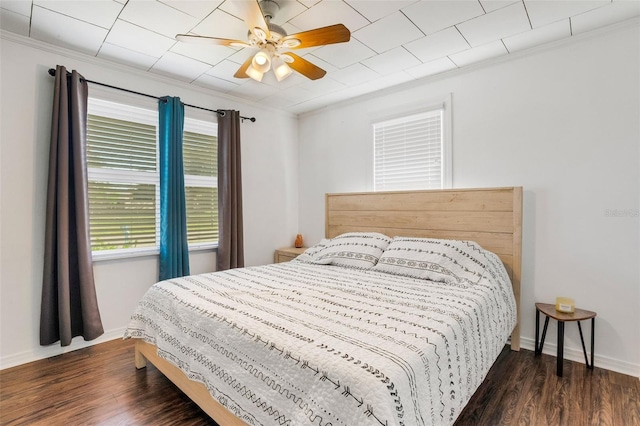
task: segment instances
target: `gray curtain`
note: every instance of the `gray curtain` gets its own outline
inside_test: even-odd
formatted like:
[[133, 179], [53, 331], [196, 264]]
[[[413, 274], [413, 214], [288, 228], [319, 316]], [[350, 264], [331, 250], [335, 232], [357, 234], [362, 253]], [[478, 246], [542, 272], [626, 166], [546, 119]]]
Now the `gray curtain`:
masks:
[[57, 66], [56, 70], [50, 147], [49, 174], [47, 193], [44, 264], [40, 328], [40, 345], [48, 345], [60, 341], [61, 346], [69, 346], [73, 337], [81, 336], [86, 340], [92, 340], [104, 334], [95, 291], [89, 230], [88, 190], [86, 158], [87, 103], [88, 95], [87, 81], [74, 70], [70, 75], [63, 66]]
[[217, 271], [244, 267], [243, 228], [241, 161], [240, 126], [240, 115], [238, 111], [225, 110], [223, 114], [218, 114], [218, 191], [219, 235], [217, 258]]

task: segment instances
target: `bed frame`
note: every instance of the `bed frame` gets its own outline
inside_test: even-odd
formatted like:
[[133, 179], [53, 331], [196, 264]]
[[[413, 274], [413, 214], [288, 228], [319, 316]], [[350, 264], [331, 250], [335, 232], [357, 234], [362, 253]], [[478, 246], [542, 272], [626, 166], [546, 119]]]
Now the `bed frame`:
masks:
[[[492, 188], [362, 193], [326, 194], [325, 237], [331, 238], [345, 232], [380, 232], [392, 237], [397, 235], [465, 240], [472, 240], [499, 256], [506, 268], [512, 283], [517, 305], [518, 321], [511, 335], [511, 350], [520, 350], [520, 298], [522, 219], [522, 187]], [[157, 355], [156, 347], [136, 338], [135, 349], [135, 364], [138, 369], [145, 367], [148, 360], [155, 366], [221, 426], [246, 425], [243, 421], [211, 397], [206, 387], [201, 383], [192, 381], [177, 367]]]

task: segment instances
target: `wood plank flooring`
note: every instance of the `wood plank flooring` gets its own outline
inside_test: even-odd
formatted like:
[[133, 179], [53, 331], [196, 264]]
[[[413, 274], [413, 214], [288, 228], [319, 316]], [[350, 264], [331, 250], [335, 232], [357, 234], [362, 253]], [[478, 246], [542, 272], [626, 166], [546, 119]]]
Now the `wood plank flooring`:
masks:
[[[0, 425], [66, 425], [216, 425], [203, 412], [151, 365], [141, 371], [134, 368], [133, 341], [114, 340], [59, 356], [0, 371]], [[506, 347], [487, 377], [457, 421], [455, 426], [476, 425], [567, 425], [640, 426], [640, 379], [600, 369], [588, 370], [582, 364], [565, 360], [563, 379], [555, 376], [556, 358], [546, 355], [535, 357], [532, 351], [512, 352]]]

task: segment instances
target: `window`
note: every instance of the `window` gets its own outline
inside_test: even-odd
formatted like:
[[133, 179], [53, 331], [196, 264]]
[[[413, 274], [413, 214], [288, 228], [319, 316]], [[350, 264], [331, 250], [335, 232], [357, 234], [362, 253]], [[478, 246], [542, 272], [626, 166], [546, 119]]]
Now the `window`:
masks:
[[[88, 147], [87, 151], [91, 241], [94, 256], [123, 253], [157, 251], [159, 239], [159, 188], [157, 127], [158, 111], [90, 98], [87, 131]], [[210, 122], [186, 117], [183, 144], [188, 239], [190, 248], [211, 246], [218, 241], [217, 195], [217, 124]]]
[[450, 186], [450, 140], [446, 117], [446, 104], [438, 108], [419, 113], [373, 123], [374, 139], [373, 172], [374, 191], [410, 190], [415, 189], [439, 189]]

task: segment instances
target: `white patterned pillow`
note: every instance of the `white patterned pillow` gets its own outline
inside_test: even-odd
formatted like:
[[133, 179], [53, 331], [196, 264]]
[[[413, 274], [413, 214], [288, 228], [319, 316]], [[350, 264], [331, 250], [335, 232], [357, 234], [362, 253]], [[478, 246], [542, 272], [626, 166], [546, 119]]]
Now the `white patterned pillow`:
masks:
[[[293, 261], [299, 261], [305, 263], [310, 263], [321, 264], [322, 262], [317, 261], [317, 254], [326, 248], [330, 241], [329, 239], [321, 239], [320, 242], [306, 249], [303, 253], [296, 257]], [[329, 259], [323, 264], [330, 264]]]
[[477, 283], [487, 272], [488, 259], [485, 250], [476, 243], [472, 241], [449, 240], [405, 237], [395, 237], [372, 270], [410, 277], [454, 284], [464, 284]]
[[324, 239], [319, 243], [306, 250], [302, 255], [298, 256], [295, 260], [305, 263], [320, 264], [328, 264], [357, 269], [369, 269], [376, 265], [380, 257], [391, 241], [391, 237], [378, 233], [353, 232], [339, 235], [330, 240]]

